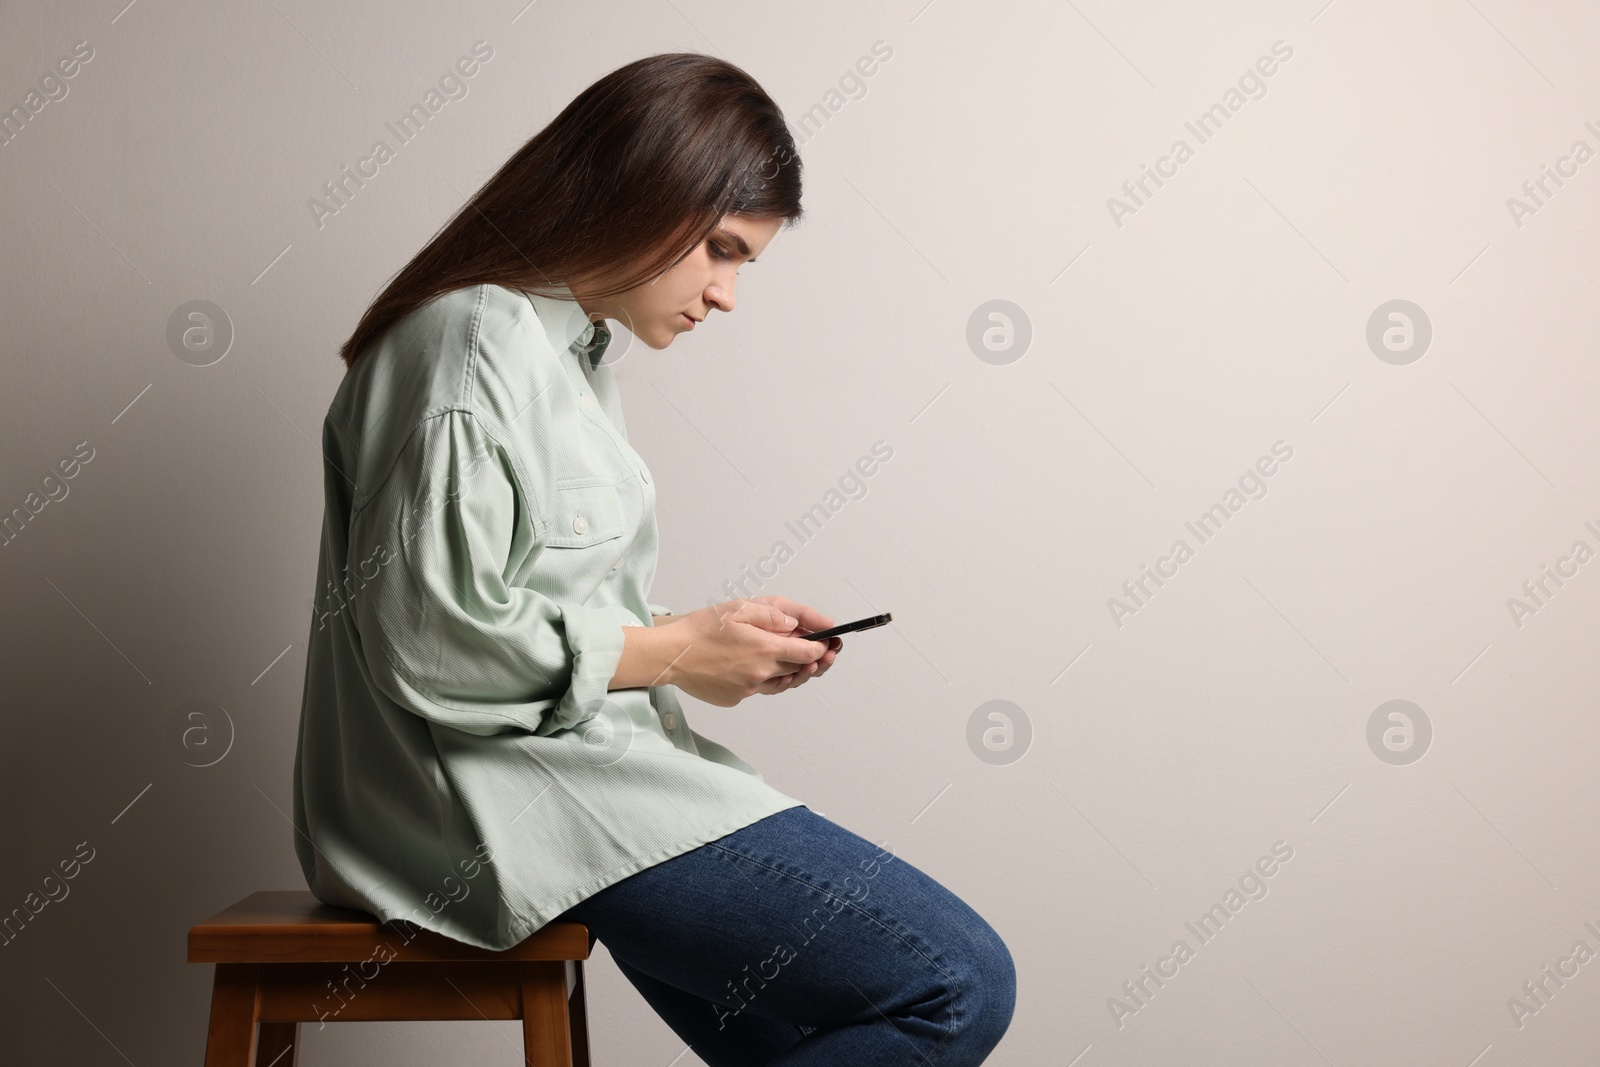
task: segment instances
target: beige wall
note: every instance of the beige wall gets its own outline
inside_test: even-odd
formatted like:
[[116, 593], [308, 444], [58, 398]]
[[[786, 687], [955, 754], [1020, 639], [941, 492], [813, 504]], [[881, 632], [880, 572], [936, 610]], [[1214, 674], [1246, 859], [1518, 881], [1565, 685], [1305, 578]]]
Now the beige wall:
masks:
[[[1600, 367], [1593, 357], [1600, 140], [1594, 9], [1580, 3], [1230, 4], [835, 3], [778, 9], [696, 1], [591, 4], [175, 4], [15, 6], [0, 19], [0, 107], [20, 106], [81, 40], [87, 55], [0, 148], [3, 510], [45, 503], [0, 546], [6, 721], [4, 911], [81, 852], [70, 889], [0, 947], [7, 1040], [27, 1064], [199, 1063], [211, 969], [184, 963], [185, 928], [252, 889], [302, 886], [286, 818], [321, 506], [318, 430], [342, 370], [334, 352], [376, 290], [522, 141], [602, 72], [657, 50], [718, 50], [756, 75], [803, 130], [808, 218], [741, 275], [740, 306], [659, 352], [634, 343], [616, 365], [633, 440], [659, 477], [663, 552], [653, 601], [701, 606], [785, 541], [794, 555], [745, 593], [782, 592], [842, 619], [891, 610], [893, 625], [855, 638], [831, 675], [790, 695], [689, 713], [787, 792], [932, 873], [989, 918], [1015, 950], [1021, 1000], [995, 1064], [1573, 1064], [1600, 1039], [1600, 962], [1562, 963], [1577, 941], [1600, 953], [1594, 753], [1600, 482], [1593, 431]], [[304, 1064], [517, 1063], [512, 1024], [345, 1025], [306, 1033]], [[683, 1049], [601, 954], [593, 965], [599, 1064], [668, 1064]], [[221, 307], [234, 334], [222, 359], [175, 356], [168, 322], [195, 299]], [[481, 40], [493, 54], [408, 145], [386, 129]], [[307, 204], [382, 138], [395, 153], [336, 213]], [[211, 765], [172, 742], [193, 701], [210, 711]], [[1578, 970], [1540, 1006], [1523, 989], [1545, 966]], [[1236, 910], [1210, 941], [1186, 926], [1230, 898]], [[820, 504], [827, 521], [803, 543], [788, 524]], [[893, 454], [857, 483], [848, 474], [879, 442]]]

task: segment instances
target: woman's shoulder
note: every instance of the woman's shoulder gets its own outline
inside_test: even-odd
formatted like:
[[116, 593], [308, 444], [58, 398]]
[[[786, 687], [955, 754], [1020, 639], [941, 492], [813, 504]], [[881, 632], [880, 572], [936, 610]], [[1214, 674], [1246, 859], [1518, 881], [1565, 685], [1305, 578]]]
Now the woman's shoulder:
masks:
[[527, 367], [552, 357], [547, 332], [527, 294], [499, 285], [480, 283], [442, 293], [399, 318], [359, 357], [344, 381], [332, 406], [354, 422], [361, 407], [370, 407], [402, 421], [455, 406], [469, 410], [485, 385], [504, 381], [503, 365], [509, 362]]
[[483, 283], [452, 290], [430, 300], [397, 320], [348, 372], [329, 408], [328, 421], [347, 439], [363, 476], [356, 479], [362, 486], [389, 469], [408, 440], [451, 411], [466, 413], [496, 432], [560, 371], [545, 328], [528, 296], [519, 290]]
[[463, 387], [470, 384], [466, 379], [480, 360], [505, 356], [509, 352], [524, 357], [545, 347], [546, 338], [542, 323], [527, 293], [487, 282], [448, 291], [422, 305], [397, 321], [393, 330], [393, 347], [413, 357], [427, 358], [461, 372]]

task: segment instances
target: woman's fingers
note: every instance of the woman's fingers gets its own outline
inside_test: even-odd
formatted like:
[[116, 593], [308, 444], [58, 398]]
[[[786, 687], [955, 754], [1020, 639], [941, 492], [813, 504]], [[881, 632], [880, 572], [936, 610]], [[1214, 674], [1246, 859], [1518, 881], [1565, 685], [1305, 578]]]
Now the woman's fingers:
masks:
[[774, 695], [794, 688], [826, 672], [836, 659], [843, 646], [842, 638], [834, 637], [828, 640], [827, 650], [816, 660], [803, 663], [788, 661], [779, 661], [778, 666], [785, 669], [783, 673], [772, 676], [760, 685], [757, 691], [767, 695]]
[[763, 681], [756, 691], [764, 695], [776, 695], [783, 692], [792, 687], [791, 683], [785, 680], [793, 676], [785, 675]]
[[804, 683], [817, 672], [809, 670], [812, 665], [807, 665], [799, 670], [783, 674], [773, 676], [761, 685], [759, 691], [767, 695], [773, 695], [790, 690]]
[[804, 663], [780, 660], [778, 666], [783, 669], [783, 674], [774, 677], [798, 676], [802, 680], [820, 675], [828, 670], [837, 658], [841, 645], [831, 647], [817, 660]]
[[[808, 656], [804, 659], [779, 659], [778, 664], [787, 673], [794, 672], [815, 662], [826, 667], [837, 659], [840, 646], [829, 644], [822, 651], [821, 656], [812, 657]], [[816, 641], [810, 641], [811, 645], [816, 645]], [[837, 637], [831, 639], [838, 641]]]
[[811, 632], [830, 628], [835, 624], [833, 620], [810, 606], [799, 603], [779, 595], [766, 595], [751, 599], [779, 609], [796, 619], [802, 632]]

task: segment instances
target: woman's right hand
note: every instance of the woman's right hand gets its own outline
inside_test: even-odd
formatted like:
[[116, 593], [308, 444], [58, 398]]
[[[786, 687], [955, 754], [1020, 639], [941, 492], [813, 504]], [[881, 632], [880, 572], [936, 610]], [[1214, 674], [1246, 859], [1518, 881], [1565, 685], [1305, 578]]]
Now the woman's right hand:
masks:
[[830, 650], [830, 642], [807, 640], [789, 635], [799, 626], [818, 629], [770, 604], [741, 599], [702, 608], [684, 615], [669, 628], [681, 650], [675, 657], [665, 680], [696, 698], [717, 706], [730, 707], [757, 693], [779, 692], [792, 686], [782, 679], [823, 658]]

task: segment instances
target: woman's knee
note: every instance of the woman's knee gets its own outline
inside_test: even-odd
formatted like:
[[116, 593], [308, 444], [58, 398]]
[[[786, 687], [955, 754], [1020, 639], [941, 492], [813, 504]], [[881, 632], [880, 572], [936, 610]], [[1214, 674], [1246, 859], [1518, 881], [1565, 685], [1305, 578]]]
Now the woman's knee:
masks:
[[997, 1045], [1007, 1030], [1013, 1018], [1016, 998], [1016, 978], [1014, 962], [1008, 948], [996, 932], [985, 926], [952, 974], [959, 987], [955, 999], [956, 1023], [949, 1042], [960, 1048], [960, 1056], [948, 1061], [950, 1067], [965, 1063], [978, 1064]]
[[978, 1005], [978, 1028], [990, 1039], [986, 1051], [999, 1043], [1011, 1023], [1011, 1017], [1016, 1011], [1016, 964], [1011, 958], [1011, 952], [998, 934], [990, 929], [990, 946], [979, 958]]
[[1002, 947], [1000, 952], [945, 951], [937, 959], [938, 968], [904, 984], [896, 995], [872, 1005], [872, 1015], [859, 1011], [849, 1025], [875, 1022], [874, 1016], [885, 1019], [900, 1034], [899, 1041], [912, 1040], [918, 1049], [917, 1063], [941, 1067], [975, 1067], [983, 1062], [1005, 1034], [1014, 1012], [1015, 980], [1010, 958]]

